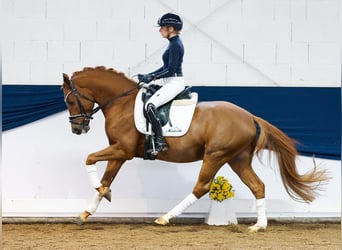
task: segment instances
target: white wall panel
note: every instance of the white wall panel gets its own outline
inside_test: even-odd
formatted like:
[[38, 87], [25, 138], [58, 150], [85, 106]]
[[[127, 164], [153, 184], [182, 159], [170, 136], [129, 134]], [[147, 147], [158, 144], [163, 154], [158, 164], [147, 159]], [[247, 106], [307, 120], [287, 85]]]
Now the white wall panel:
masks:
[[259, 63], [268, 64], [275, 64], [275, 60], [276, 58], [275, 54], [276, 50], [276, 47], [274, 43], [255, 43], [250, 42], [244, 44], [244, 60], [252, 64], [261, 64]]
[[257, 1], [251, 0], [243, 0], [242, 5], [243, 10], [242, 11], [244, 20], [255, 21], [270, 21], [274, 20], [274, 0], [261, 0]]
[[252, 42], [256, 41], [261, 42], [290, 42], [291, 38], [291, 22], [264, 22], [266, 21], [258, 22], [253, 22], [244, 20], [240, 22], [232, 22], [228, 24], [228, 40], [244, 41], [248, 41]]
[[2, 57], [5, 59], [1, 62], [4, 63], [13, 62], [14, 60], [14, 46], [15, 42], [12, 40], [3, 40], [2, 42], [1, 40]]
[[227, 68], [226, 64], [213, 64], [203, 63], [201, 64], [198, 63], [194, 64], [190, 64], [185, 67], [184, 71], [186, 74], [185, 79], [189, 84], [190, 85], [201, 85], [210, 86], [212, 82], [215, 82], [217, 86], [218, 85], [225, 85], [227, 80]]
[[294, 1], [286, 1], [290, 4], [291, 8], [290, 11], [290, 16], [291, 20], [296, 21], [303, 21], [307, 20], [307, 4], [308, 0], [298, 0]]
[[43, 41], [47, 40], [48, 41], [62, 41], [63, 39], [63, 30], [64, 32], [63, 26], [64, 26], [62, 22], [59, 21], [61, 20], [46, 20], [48, 19], [43, 20], [39, 19], [41, 20], [33, 20], [28, 23], [30, 23], [30, 27], [31, 39], [34, 40], [38, 40]]
[[[267, 72], [267, 75], [264, 73], [265, 80], [264, 81], [261, 77], [258, 83], [259, 85], [263, 85], [263, 82], [272, 81], [274, 85], [283, 86], [290, 86], [292, 82], [292, 69], [290, 65], [286, 65], [278, 64], [280, 65], [268, 64], [256, 64], [255, 66], [258, 71], [260, 72]], [[296, 86], [296, 84], [292, 84], [294, 86]]]
[[290, 20], [291, 18], [291, 8], [293, 4], [291, 3], [295, 2], [299, 2], [302, 0], [295, 1], [281, 0], [278, 0], [274, 1], [274, 9], [275, 7], [274, 14], [274, 20], [277, 21], [283, 21]]
[[339, 19], [340, 17], [339, 18], [340, 13], [339, 13], [341, 5], [341, 1], [337, 0], [309, 0], [311, 1], [307, 1], [307, 12], [308, 20], [314, 20], [329, 21], [327, 20], [335, 21]]
[[67, 40], [77, 40], [75, 41], [82, 40], [96, 40], [97, 36], [97, 29], [96, 22], [95, 22], [91, 20], [73, 20], [73, 21], [64, 26], [64, 39]]
[[317, 21], [311, 22], [305, 21], [307, 22], [293, 22], [292, 27], [292, 41], [297, 42], [338, 42], [340, 34], [337, 30], [340, 30], [340, 24], [333, 22], [319, 22]]
[[82, 61], [89, 64], [94, 63], [100, 65], [104, 62], [109, 62], [113, 61], [114, 55], [114, 49], [112, 45], [114, 43], [111, 41], [83, 41], [81, 44], [81, 61]]
[[[30, 63], [28, 62], [7, 62], [5, 61], [7, 60], [2, 60], [5, 62], [2, 66], [2, 70], [3, 74], [2, 79], [3, 83], [14, 83], [25, 84], [30, 83]], [[20, 74], [17, 73], [20, 72]]]
[[[126, 1], [118, 0], [110, 0], [110, 5], [104, 4], [107, 8], [111, 9], [111, 16], [113, 19], [130, 20], [139, 20], [143, 21], [146, 17], [146, 12], [145, 10], [146, 6], [156, 5], [157, 4], [155, 1], [151, 0], [138, 1], [134, 0], [124, 0]], [[96, 1], [97, 2], [98, 2], [103, 5], [103, 3]]]
[[45, 41], [16, 41], [14, 45], [14, 59], [19, 62], [27, 62], [25, 61], [32, 62], [46, 62], [47, 60], [47, 42]]
[[219, 63], [234, 64], [238, 63], [239, 64], [243, 63], [244, 49], [244, 48], [243, 44], [237, 42], [233, 43], [228, 43], [224, 44], [227, 46], [224, 46], [220, 44], [213, 43], [212, 46], [212, 55], [211, 55], [213, 64], [214, 63]]
[[48, 19], [53, 18], [51, 19], [65, 20], [69, 21], [72, 20], [76, 20], [80, 18], [80, 12], [81, 0], [57, 0], [59, 1], [53, 0], [46, 0], [46, 15]]
[[[222, 16], [210, 16], [203, 21], [198, 25], [193, 27], [194, 30], [188, 29], [188, 31], [185, 31], [184, 34], [187, 38], [192, 36], [191, 34], [196, 32], [197, 33], [197, 39], [203, 39], [203, 38], [211, 40], [215, 42], [224, 43], [224, 44], [228, 42], [229, 42], [228, 31], [228, 26], [227, 22], [223, 21], [221, 17]], [[194, 38], [189, 44], [196, 43], [196, 41]]]
[[99, 1], [95, 0], [82, 0], [80, 3], [80, 17], [86, 19], [91, 19], [96, 20], [110, 17], [112, 13], [110, 6], [110, 0], [103, 0]]
[[18, 18], [35, 18], [40, 19], [45, 18], [46, 12], [46, 0], [29, 0], [31, 1], [23, 0], [13, 0], [14, 4], [14, 16]]
[[324, 86], [341, 86], [341, 81], [337, 79], [341, 74], [341, 65], [293, 65], [292, 68], [292, 82], [294, 86], [298, 83], [300, 85], [308, 85], [309, 83], [313, 85], [319, 86], [321, 82], [325, 82]]
[[340, 48], [339, 44], [337, 43], [310, 43], [309, 48], [309, 62], [310, 64], [321, 65], [338, 65], [340, 62], [341, 58], [341, 54], [336, 53]]
[[[16, 19], [12, 17], [8, 19], [4, 19], [4, 22], [2, 26], [3, 32], [2, 36], [2, 40], [13, 40], [11, 41], [24, 40], [29, 41], [31, 38], [31, 31], [30, 33], [31, 27], [31, 23], [29, 20], [23, 19]], [[3, 10], [4, 13], [7, 10]]]
[[297, 65], [297, 64], [301, 65], [305, 65], [309, 63], [309, 45], [306, 43], [288, 43], [284, 42], [286, 43], [277, 43], [276, 50], [276, 63], [279, 64]]
[[99, 20], [97, 23], [97, 39], [100, 40], [105, 40], [121, 42], [125, 42], [129, 40], [130, 36], [130, 24], [129, 20], [118, 20], [114, 21], [111, 19], [105, 19], [103, 20]]
[[[153, 19], [153, 20], [148, 19], [146, 20], [131, 20], [129, 24], [129, 31], [130, 31], [129, 35], [129, 39], [133, 41], [139, 41], [144, 42], [144, 43], [153, 45], [156, 49], [160, 48], [161, 46], [166, 47], [168, 42], [163, 39], [161, 39], [161, 36], [159, 32], [159, 28], [157, 25], [157, 20]], [[116, 39], [120, 39], [120, 34], [115, 34], [118, 38]]]
[[46, 63], [35, 62], [31, 63], [30, 68], [31, 81], [39, 83], [48, 85], [49, 84], [54, 85], [58, 85], [62, 83], [62, 76], [60, 73], [62, 69], [63, 71], [62, 65], [59, 63], [51, 63], [53, 62]]
[[185, 1], [178, 1], [178, 9], [179, 13], [182, 13], [187, 20], [191, 23], [195, 24], [202, 21], [203, 19], [207, 17], [208, 14], [212, 11], [210, 7], [210, 0], [203, 0], [199, 1], [193, 0], [189, 0]]
[[49, 41], [48, 44], [48, 61], [51, 62], [58, 62], [61, 64], [65, 62], [76, 62], [80, 61], [81, 55], [81, 43], [78, 41]]
[[263, 86], [274, 85], [275, 80], [273, 79], [268, 75], [264, 74], [262, 70], [259, 65], [252, 65], [254, 66], [244, 63], [242, 64], [231, 64], [227, 66], [227, 83], [228, 81], [230, 86], [252, 86], [256, 85], [259, 86]]
[[144, 10], [144, 19], [149, 20], [155, 24], [157, 23], [159, 17], [165, 13], [170, 12], [174, 12], [178, 13], [178, 10], [177, 5], [178, 0], [174, 0], [170, 1], [166, 0], [147, 0], [145, 1]]
[[[156, 25], [157, 20], [164, 12], [177, 11], [184, 18], [184, 28], [182, 35], [185, 46], [184, 68], [195, 69], [192, 64], [209, 64], [213, 72], [208, 73], [212, 75], [222, 69], [215, 70], [217, 63], [226, 63], [227, 69], [233, 64], [243, 63], [243, 71], [233, 77], [225, 77], [227, 85], [232, 84], [230, 78], [237, 82], [253, 84], [280, 85], [290, 78], [285, 74], [268, 79], [270, 74], [274, 76], [277, 72], [269, 72], [280, 64], [292, 68], [308, 67], [308, 63], [322, 66], [321, 70], [328, 70], [312, 82], [303, 81], [302, 84], [309, 86], [339, 85], [341, 74], [334, 70], [332, 77], [330, 67], [340, 65], [339, 53], [340, 5], [338, 0], [327, 1], [323, 0], [268, 0], [256, 1], [252, 0], [188, 1], [172, 0], [174, 1], [158, 0], [129, 1], [111, 0], [96, 1], [92, 0], [36, 0], [32, 1], [14, 0], [4, 0], [2, 4], [4, 11], [4, 34], [5, 46], [12, 51], [3, 54], [4, 62], [12, 62], [3, 71], [4, 79], [10, 83], [19, 83], [27, 79], [29, 84], [43, 84], [44, 81], [35, 82], [36, 77], [31, 77], [32, 71], [28, 71], [28, 76], [15, 76], [10, 72], [17, 63], [44, 63], [49, 64], [59, 62], [62, 67], [56, 65], [56, 69], [73, 69], [77, 66], [114, 65], [124, 68], [127, 73], [134, 72], [139, 69], [148, 70], [150, 63], [161, 66], [161, 56], [168, 43], [161, 38]], [[207, 79], [206, 72], [189, 72], [192, 80], [192, 75], [199, 74], [195, 79]], [[93, 43], [94, 52], [77, 56], [89, 47], [89, 43]], [[296, 84], [299, 72], [294, 69], [290, 79], [295, 80], [292, 84]], [[98, 41], [108, 44], [112, 42], [109, 48], [106, 44], [103, 48]], [[122, 47], [121, 44], [137, 46], [131, 49], [127, 46]], [[47, 75], [46, 82], [50, 82], [51, 76]], [[241, 56], [240, 46], [245, 46]], [[223, 84], [220, 76], [220, 83], [212, 82], [212, 84]], [[63, 42], [63, 46], [53, 43]], [[257, 68], [263, 68], [264, 72], [260, 72]], [[114, 51], [114, 57], [108, 55]], [[26, 74], [25, 69], [21, 74]], [[201, 83], [196, 81], [191, 84]], [[75, 46], [79, 42], [79, 48]]]
[[[136, 42], [128, 41], [128, 42], [115, 45], [114, 52], [115, 63], [126, 63], [130, 65], [134, 65], [140, 62], [145, 62], [145, 56], [146, 56], [145, 52], [146, 48], [146, 44], [142, 42]], [[131, 51], [128, 54], [127, 51]]]
[[186, 59], [183, 60], [189, 63], [196, 64], [210, 63], [211, 61], [211, 44], [208, 40], [207, 42], [197, 42], [196, 46], [188, 46], [185, 53], [186, 53]]

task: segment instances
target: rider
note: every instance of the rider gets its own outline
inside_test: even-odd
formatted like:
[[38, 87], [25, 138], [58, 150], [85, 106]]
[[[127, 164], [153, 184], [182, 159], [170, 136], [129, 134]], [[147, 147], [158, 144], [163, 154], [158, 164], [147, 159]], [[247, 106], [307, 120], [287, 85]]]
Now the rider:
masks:
[[182, 72], [182, 66], [184, 51], [184, 47], [179, 35], [183, 25], [182, 19], [178, 15], [171, 13], [166, 13], [158, 21], [159, 31], [163, 38], [169, 39], [169, 44], [162, 56], [163, 63], [162, 67], [148, 74], [138, 74], [139, 81], [146, 83], [149, 83], [154, 80], [161, 79], [159, 84], [162, 86], [148, 101], [144, 106], [147, 116], [147, 118], [152, 125], [152, 128], [155, 134], [155, 150], [158, 152], [167, 150], [168, 146], [162, 134], [162, 128], [157, 110], [157, 108], [170, 101], [181, 92], [185, 89], [185, 84]]

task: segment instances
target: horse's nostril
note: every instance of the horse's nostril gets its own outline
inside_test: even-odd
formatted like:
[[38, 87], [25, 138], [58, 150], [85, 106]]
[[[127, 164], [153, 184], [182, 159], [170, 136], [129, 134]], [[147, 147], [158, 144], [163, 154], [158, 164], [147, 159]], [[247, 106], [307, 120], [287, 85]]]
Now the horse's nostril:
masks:
[[72, 133], [79, 135], [83, 132], [81, 130], [77, 128], [73, 128], [72, 131]]
[[91, 126], [86, 126], [83, 128], [83, 132], [86, 133], [89, 131], [90, 127]]

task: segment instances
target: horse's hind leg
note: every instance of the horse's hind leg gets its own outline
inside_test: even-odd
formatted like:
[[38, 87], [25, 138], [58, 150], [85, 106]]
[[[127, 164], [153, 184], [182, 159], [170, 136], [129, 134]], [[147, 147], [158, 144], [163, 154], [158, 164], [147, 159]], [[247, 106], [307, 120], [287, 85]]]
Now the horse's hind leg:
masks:
[[170, 219], [178, 216], [184, 211], [192, 205], [200, 198], [209, 191], [212, 182], [215, 175], [220, 168], [223, 164], [218, 160], [214, 160], [210, 159], [210, 155], [204, 158], [202, 165], [197, 182], [192, 192], [182, 201], [171, 210], [169, 212], [155, 220], [155, 223], [162, 225], [168, 224]]
[[267, 224], [266, 210], [265, 199], [265, 186], [263, 182], [259, 178], [254, 171], [251, 165], [252, 158], [252, 154], [247, 152], [243, 152], [239, 156], [228, 162], [235, 173], [238, 175], [245, 185], [246, 184], [256, 198], [257, 222], [257, 223], [249, 228], [250, 232], [254, 232], [266, 230]]

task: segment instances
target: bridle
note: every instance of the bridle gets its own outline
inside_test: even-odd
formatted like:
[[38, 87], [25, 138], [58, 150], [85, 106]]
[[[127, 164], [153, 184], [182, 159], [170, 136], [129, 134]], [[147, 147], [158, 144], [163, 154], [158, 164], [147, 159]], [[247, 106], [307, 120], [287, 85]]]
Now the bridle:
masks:
[[[70, 85], [71, 89], [65, 96], [65, 102], [66, 102], [69, 95], [72, 94], [76, 97], [77, 103], [79, 107], [80, 113], [78, 114], [69, 116], [69, 122], [73, 124], [80, 125], [84, 126], [86, 121], [93, 119], [93, 115], [99, 111], [101, 109], [103, 110], [112, 104], [118, 99], [122, 97], [127, 96], [136, 89], [140, 88], [139, 82], [136, 87], [134, 87], [124, 92], [119, 95], [114, 97], [106, 102], [105, 104], [101, 106], [99, 105], [96, 107], [89, 113], [86, 112], [84, 107], [81, 101], [80, 102], [80, 98], [82, 98], [93, 103], [96, 103], [96, 101], [84, 95], [78, 91], [74, 84], [72, 79], [70, 79]], [[76, 122], [75, 120], [83, 117], [82, 122]]]

